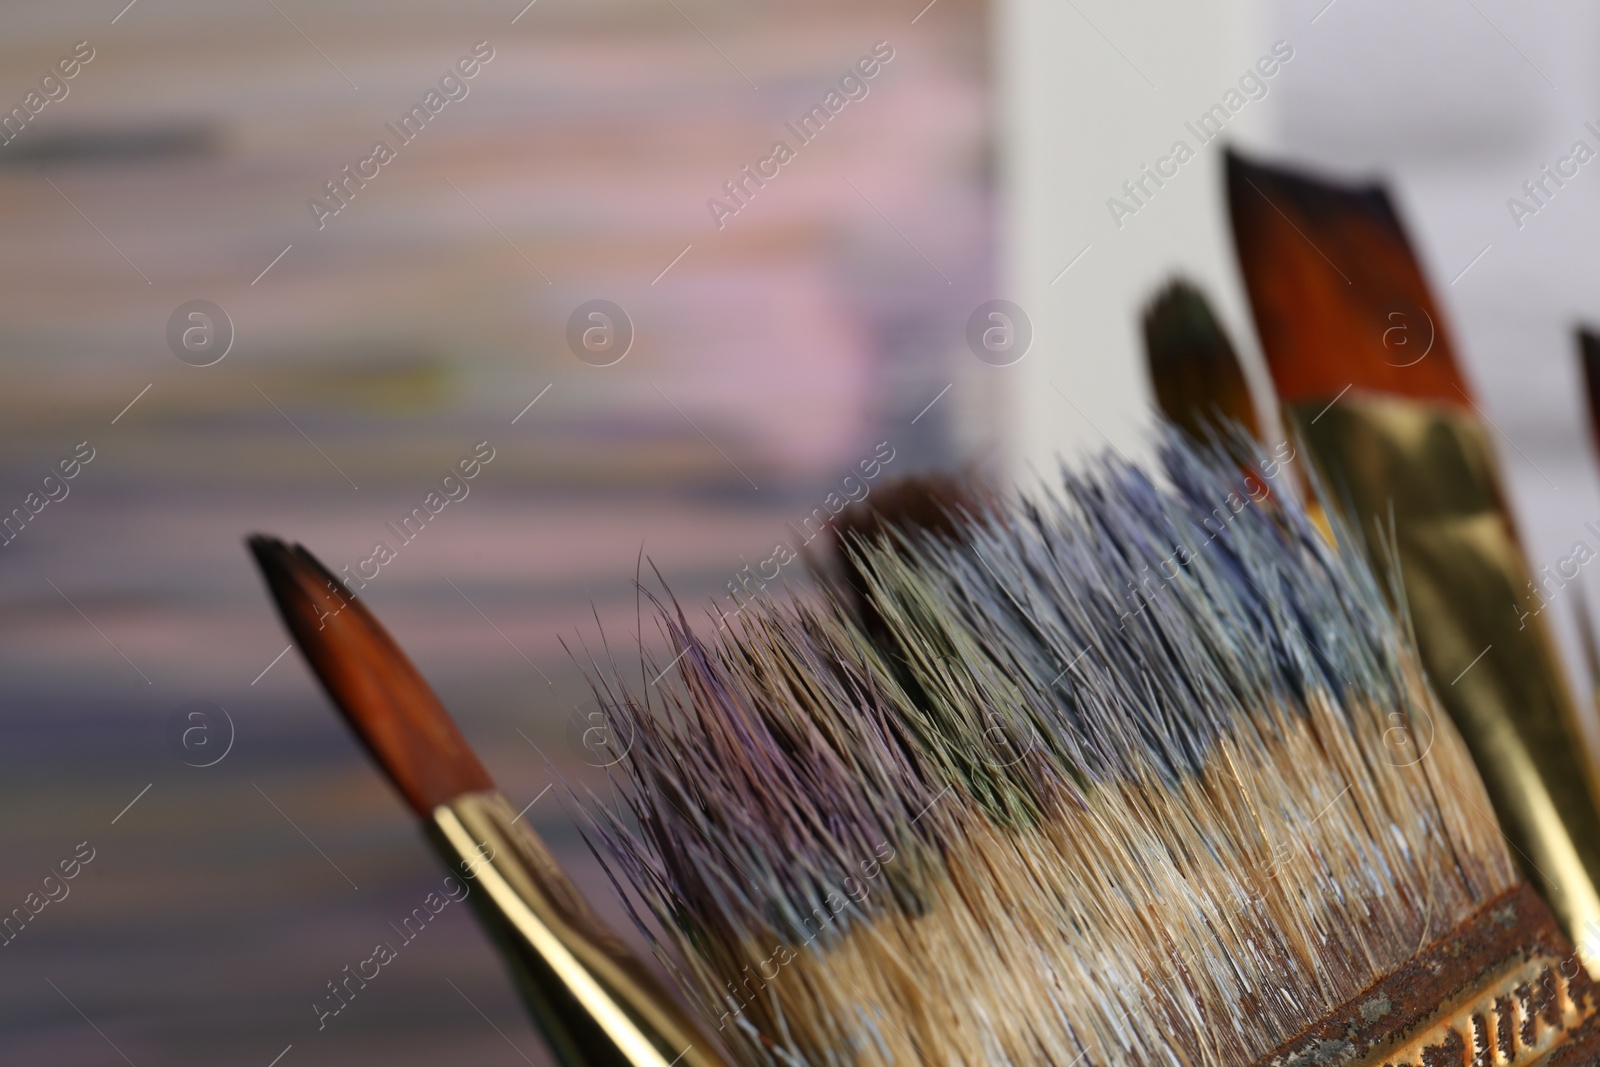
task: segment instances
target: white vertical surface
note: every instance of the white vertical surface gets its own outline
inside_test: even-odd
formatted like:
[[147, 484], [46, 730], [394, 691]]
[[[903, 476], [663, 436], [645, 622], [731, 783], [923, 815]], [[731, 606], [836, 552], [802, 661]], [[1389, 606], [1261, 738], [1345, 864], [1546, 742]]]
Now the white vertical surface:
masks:
[[[1073, 456], [1113, 446], [1132, 457], [1143, 451], [1150, 404], [1138, 332], [1139, 309], [1159, 285], [1179, 270], [1205, 288], [1258, 375], [1253, 339], [1232, 252], [1223, 197], [1221, 139], [1203, 145], [1189, 127], [1209, 106], [1219, 104], [1277, 39], [1287, 39], [1296, 56], [1264, 82], [1265, 96], [1244, 103], [1226, 125], [1223, 139], [1242, 147], [1262, 146], [1284, 83], [1301, 60], [1301, 41], [1273, 29], [1254, 0], [1118, 4], [1107, 0], [1001, 0], [998, 39], [1003, 187], [1006, 191], [1007, 294], [1029, 313], [1036, 331], [1032, 350], [1019, 364], [1001, 369], [1012, 418], [1009, 461], [1018, 472], [1050, 470], [1057, 455]], [[1115, 196], [1132, 205], [1122, 188], [1182, 140], [1196, 153], [1118, 225], [1106, 203]]]

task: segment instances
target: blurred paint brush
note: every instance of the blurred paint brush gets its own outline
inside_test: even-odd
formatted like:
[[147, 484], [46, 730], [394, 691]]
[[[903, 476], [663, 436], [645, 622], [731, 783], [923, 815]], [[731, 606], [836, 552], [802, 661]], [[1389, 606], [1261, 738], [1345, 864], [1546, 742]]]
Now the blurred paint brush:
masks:
[[[1600, 643], [1594, 622], [1594, 615], [1584, 582], [1576, 582], [1575, 613], [1590, 702], [1600, 718]], [[1589, 428], [1598, 455], [1600, 455], [1600, 336], [1589, 328], [1580, 326], [1577, 330], [1581, 372], [1584, 380]]]
[[1201, 442], [1230, 422], [1243, 427], [1256, 441], [1263, 441], [1262, 422], [1237, 353], [1201, 291], [1183, 278], [1175, 278], [1152, 299], [1141, 317], [1148, 373], [1157, 402], [1168, 419]]
[[256, 535], [248, 543], [287, 628], [336, 707], [426, 827], [430, 839], [448, 866], [475, 880], [480, 892], [471, 895], [477, 914], [506, 957], [534, 1017], [556, 1057], [566, 1067], [722, 1067], [724, 1060], [650, 973], [597, 918], [544, 845], [500, 793], [424, 679], [363, 603], [304, 548]]
[[1590, 701], [1600, 710], [1600, 649], [1588, 596], [1583, 586], [1579, 584], [1576, 592], [1575, 615], [1579, 632], [1580, 647], [1583, 654], [1585, 675], [1589, 686]]
[[[1269, 442], [1240, 358], [1208, 301], [1197, 287], [1182, 278], [1174, 278], [1147, 306], [1142, 318], [1147, 368], [1158, 406], [1167, 419], [1201, 442], [1227, 435], [1235, 424], [1274, 453], [1259, 470], [1245, 465], [1247, 495], [1259, 500], [1271, 495], [1270, 483], [1282, 466], [1293, 461], [1295, 448], [1285, 439]], [[1297, 482], [1308, 517], [1330, 543], [1334, 535], [1308, 477], [1297, 467]]]
[[1444, 321], [1389, 198], [1379, 185], [1347, 188], [1229, 154], [1228, 191], [1235, 243], [1261, 341], [1286, 417], [1306, 442], [1330, 500], [1337, 501], [1381, 568], [1397, 563], [1402, 587], [1394, 591], [1411, 617], [1424, 664], [1477, 762], [1502, 825], [1592, 972], [1600, 974], [1600, 768], [1587, 755], [1582, 727], [1544, 620], [1527, 603], [1534, 584], [1511, 520], [1489, 434], [1457, 367]]
[[1584, 380], [1590, 431], [1598, 454], [1600, 454], [1600, 334], [1587, 327], [1579, 327], [1577, 331], [1582, 372]]

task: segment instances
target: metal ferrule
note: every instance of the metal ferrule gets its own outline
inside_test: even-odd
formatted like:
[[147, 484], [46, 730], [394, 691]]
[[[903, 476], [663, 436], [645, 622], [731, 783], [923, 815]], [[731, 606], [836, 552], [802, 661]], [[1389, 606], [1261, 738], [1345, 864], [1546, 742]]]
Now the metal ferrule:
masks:
[[1490, 443], [1474, 415], [1457, 406], [1368, 394], [1348, 397], [1331, 406], [1320, 400], [1290, 409], [1325, 481], [1328, 506], [1341, 509], [1382, 573], [1398, 563], [1404, 597], [1427, 674], [1474, 758], [1504, 832], [1592, 975], [1600, 979], [1600, 824], [1596, 772], [1538, 600], [1530, 602], [1531, 574], [1509, 519]]
[[1600, 1017], [1596, 1010], [1597, 991], [1540, 897], [1525, 883], [1484, 904], [1447, 935], [1259, 1061], [1253, 1067], [1307, 1067], [1319, 1064], [1365, 1067], [1413, 1064], [1484, 1067], [1580, 1067], [1600, 1062]]
[[558, 1060], [566, 1067], [727, 1067], [727, 1061], [634, 954], [597, 918], [559, 868], [546, 847], [521, 823], [507, 801], [498, 793], [470, 793], [435, 808], [428, 832], [452, 868], [470, 880], [476, 891], [468, 897], [482, 922], [504, 953], [527, 1002]]

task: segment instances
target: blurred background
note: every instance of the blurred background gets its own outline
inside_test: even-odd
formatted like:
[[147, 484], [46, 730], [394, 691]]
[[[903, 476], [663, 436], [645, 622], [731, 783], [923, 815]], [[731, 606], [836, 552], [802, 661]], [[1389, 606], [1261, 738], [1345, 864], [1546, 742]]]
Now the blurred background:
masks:
[[[312, 1004], [442, 880], [411, 818], [336, 719], [279, 626], [241, 542], [256, 529], [292, 538], [367, 581], [361, 592], [430, 678], [510, 797], [620, 926], [613, 893], [580, 838], [562, 780], [605, 793], [604, 758], [585, 746], [587, 658], [665, 647], [638, 609], [633, 579], [652, 565], [688, 609], [710, 608], [742, 570], [803, 539], [806, 521], [865, 459], [892, 455], [880, 477], [965, 465], [1024, 480], [1109, 445], [1139, 454], [1151, 415], [1137, 347], [1137, 309], [1176, 270], [1212, 295], [1267, 394], [1228, 240], [1215, 141], [1131, 217], [1115, 218], [1106, 203], [1279, 42], [1293, 55], [1226, 127], [1227, 143], [1349, 176], [1390, 179], [1499, 440], [1535, 567], [1566, 555], [1600, 513], [1570, 327], [1600, 314], [1600, 177], [1585, 170], [1534, 216], [1514, 219], [1506, 201], [1600, 121], [1600, 12], [1591, 4], [1218, 0], [1178, 2], [575, 0], [406, 4], [117, 0], [9, 6], [0, 11], [0, 513], [26, 509], [0, 550], [0, 914], [21, 905], [60, 861], [93, 849], [78, 878], [0, 951], [0, 1059], [86, 1064], [549, 1063], [494, 955], [463, 909], [451, 907], [322, 1030]], [[968, 319], [994, 298], [1020, 306], [1032, 345], [1002, 360], [968, 347]], [[401, 524], [434, 490], [451, 497], [426, 523]], [[73, 455], [79, 472], [65, 484], [42, 479]], [[440, 480], [476, 455], [472, 480]]]

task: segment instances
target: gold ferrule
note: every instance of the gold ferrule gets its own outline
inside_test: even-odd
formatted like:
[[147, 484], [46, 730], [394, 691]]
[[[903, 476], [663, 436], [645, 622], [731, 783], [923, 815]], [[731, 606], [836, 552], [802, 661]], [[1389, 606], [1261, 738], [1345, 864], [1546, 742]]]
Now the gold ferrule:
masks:
[[541, 841], [521, 823], [506, 800], [498, 793], [468, 793], [436, 808], [428, 831], [452, 868], [470, 881], [475, 911], [508, 960], [529, 1007], [559, 1062], [568, 1067], [726, 1067], [725, 1059], [644, 965], [592, 912]]
[[1592, 976], [1600, 980], [1600, 783], [1542, 611], [1543, 601], [1530, 598], [1531, 574], [1509, 518], [1489, 440], [1473, 415], [1457, 406], [1368, 394], [1298, 405], [1291, 411], [1323, 477], [1328, 506], [1341, 511], [1382, 573], [1398, 564], [1401, 588], [1424, 667], [1477, 764], [1502, 828], [1530, 879], [1540, 890]]

